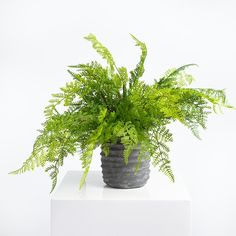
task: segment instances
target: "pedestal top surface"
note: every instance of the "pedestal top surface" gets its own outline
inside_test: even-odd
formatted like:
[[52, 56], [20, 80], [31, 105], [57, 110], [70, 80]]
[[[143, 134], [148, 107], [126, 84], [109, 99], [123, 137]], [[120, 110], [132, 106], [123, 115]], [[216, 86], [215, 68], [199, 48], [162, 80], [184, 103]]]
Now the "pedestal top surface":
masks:
[[102, 173], [99, 171], [91, 171], [89, 172], [85, 183], [82, 189], [79, 189], [80, 178], [81, 178], [83, 171], [68, 171], [60, 184], [51, 197], [52, 200], [146, 200], [169, 201], [189, 201], [190, 197], [186, 188], [181, 178], [177, 176], [174, 184], [165, 176], [154, 169], [151, 171], [150, 178], [145, 186], [140, 188], [132, 189], [119, 189], [111, 188], [104, 184], [102, 178]]

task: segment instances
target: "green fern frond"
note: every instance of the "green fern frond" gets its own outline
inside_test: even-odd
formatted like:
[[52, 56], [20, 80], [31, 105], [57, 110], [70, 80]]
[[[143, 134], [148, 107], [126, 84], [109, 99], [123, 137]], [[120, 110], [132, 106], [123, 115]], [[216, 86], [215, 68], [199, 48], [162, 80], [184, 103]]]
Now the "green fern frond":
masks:
[[193, 66], [199, 66], [197, 64], [191, 63], [192, 64], [187, 64], [180, 67], [176, 69], [167, 76], [166, 78], [170, 78], [177, 75], [181, 72], [185, 70], [187, 68]]
[[33, 154], [22, 164], [21, 168], [18, 169], [9, 173], [10, 174], [21, 174], [27, 171], [32, 171], [37, 167], [42, 167], [44, 166], [46, 161], [46, 157], [44, 152], [40, 152], [36, 154]]
[[166, 175], [172, 182], [175, 182], [175, 178], [172, 170], [170, 165], [170, 161], [166, 159], [160, 159], [160, 171]]
[[[76, 97], [79, 90], [81, 86], [80, 82], [76, 80], [75, 80], [65, 84], [67, 85], [65, 86], [60, 89], [62, 92], [63, 93], [58, 93], [52, 94], [52, 96], [53, 98], [49, 100], [49, 105], [45, 107], [44, 113], [47, 119], [59, 114], [57, 107], [64, 102], [64, 106], [69, 106], [73, 101]], [[75, 74], [71, 72], [69, 73], [72, 73], [74, 77], [75, 75]]]
[[105, 143], [101, 145], [102, 152], [104, 153], [106, 157], [109, 155], [111, 143]]
[[93, 151], [95, 147], [95, 144], [93, 143], [89, 143], [91, 144], [88, 144], [86, 148], [83, 150], [82, 151], [82, 155], [80, 159], [81, 159], [82, 163], [82, 167], [84, 171], [80, 181], [80, 189], [81, 189], [85, 182], [85, 180], [89, 171], [92, 159]]
[[147, 140], [143, 140], [140, 144], [140, 150], [137, 157], [137, 163], [135, 169], [134, 175], [136, 175], [138, 172], [140, 168], [141, 162], [144, 159], [150, 160], [150, 153], [148, 153], [148, 150], [150, 150], [150, 145], [149, 138], [148, 136]]
[[[59, 104], [61, 104], [64, 99], [64, 97], [61, 98], [60, 96], [59, 98], [59, 94], [54, 94], [52, 95], [56, 98], [54, 99], [50, 99], [49, 102], [50, 104], [49, 105], [45, 107], [44, 112], [46, 118], [49, 118], [53, 116], [54, 115], [58, 114], [58, 112], [56, 108]], [[58, 97], [56, 97], [57, 95]]]
[[191, 131], [194, 136], [200, 140], [201, 140], [201, 138], [199, 132], [199, 124], [196, 122], [195, 122], [189, 121], [191, 122], [186, 122], [185, 124]]
[[124, 126], [124, 132], [121, 137], [121, 143], [124, 144], [125, 149], [124, 150], [123, 157], [124, 155], [124, 161], [127, 166], [129, 158], [129, 157], [131, 153], [133, 148], [138, 144], [138, 135], [134, 125], [130, 122], [126, 122]]
[[133, 38], [136, 43], [136, 46], [140, 47], [141, 51], [140, 61], [139, 62], [136, 66], [136, 68], [132, 71], [129, 73], [131, 74], [130, 87], [132, 87], [132, 86], [135, 82], [136, 81], [142, 76], [145, 70], [144, 68], [144, 64], [147, 54], [147, 49], [146, 44], [137, 39], [134, 35], [130, 34], [132, 38]]
[[168, 143], [173, 141], [172, 136], [172, 135], [169, 131], [165, 126], [161, 127], [157, 127], [153, 129], [152, 128], [151, 137], [152, 150], [151, 150], [153, 161], [153, 165], [155, 166], [159, 166], [159, 170], [167, 176], [173, 181], [174, 181], [174, 177], [173, 173], [171, 169], [169, 157], [169, 150]]
[[106, 60], [110, 68], [111, 72], [113, 72], [116, 66], [115, 67], [115, 63], [111, 53], [109, 51], [104, 45], [103, 47], [103, 44], [97, 40], [96, 36], [92, 34], [87, 35], [89, 36], [83, 37], [87, 40], [91, 42], [93, 47], [97, 52], [99, 54], [103, 57], [102, 58]]
[[64, 106], [70, 106], [72, 102], [73, 104], [74, 99], [78, 97], [78, 92], [79, 92], [81, 88], [81, 84], [78, 80], [74, 80], [65, 84], [67, 85], [61, 88], [62, 93], [63, 91], [64, 97]]
[[[84, 170], [83, 174], [80, 181], [80, 189], [81, 189], [85, 182], [86, 177], [89, 171], [92, 159], [93, 151], [96, 147], [99, 139], [102, 133], [104, 128], [104, 124], [102, 123], [92, 134], [89, 138], [88, 141], [88, 143], [83, 146], [85, 147], [82, 147], [82, 155], [80, 159], [82, 162], [82, 167]], [[102, 122], [101, 120], [100, 122]]]
[[102, 107], [100, 110], [100, 112], [98, 116], [98, 122], [101, 123], [102, 123], [104, 119], [106, 116], [107, 112], [107, 108]]
[[158, 81], [156, 81], [156, 84], [158, 88], [162, 88], [169, 87], [167, 88], [176, 87], [182, 87], [190, 85], [193, 81], [194, 80], [193, 77], [185, 72], [185, 69], [192, 66], [198, 66], [195, 64], [187, 64], [176, 69], [174, 68], [167, 71], [164, 77], [163, 77]]
[[127, 94], [127, 89], [126, 85], [128, 81], [129, 78], [128, 77], [127, 69], [125, 67], [122, 67], [118, 68], [119, 75], [118, 73], [119, 80], [121, 81], [121, 82], [123, 90], [123, 98], [126, 98]]
[[[78, 74], [71, 71], [72, 70], [67, 70], [67, 71], [73, 78], [74, 79], [78, 80], [79, 81], [83, 80], [82, 79], [81, 75]], [[68, 66], [71, 67], [73, 66]]]
[[226, 98], [225, 91], [224, 89], [220, 90], [213, 89], [209, 88], [203, 89], [205, 88], [198, 88], [194, 89], [198, 92], [199, 92], [199, 96], [200, 96], [209, 101], [212, 105], [212, 110], [216, 113], [222, 113], [222, 107], [233, 109], [236, 109], [235, 107], [229, 104], [228, 103]]
[[59, 171], [58, 166], [58, 161], [54, 161], [56, 162], [52, 165], [51, 165], [45, 169], [45, 172], [50, 172], [49, 177], [50, 175], [52, 185], [51, 188], [50, 193], [53, 192], [54, 188], [55, 189], [57, 183], [57, 179]]

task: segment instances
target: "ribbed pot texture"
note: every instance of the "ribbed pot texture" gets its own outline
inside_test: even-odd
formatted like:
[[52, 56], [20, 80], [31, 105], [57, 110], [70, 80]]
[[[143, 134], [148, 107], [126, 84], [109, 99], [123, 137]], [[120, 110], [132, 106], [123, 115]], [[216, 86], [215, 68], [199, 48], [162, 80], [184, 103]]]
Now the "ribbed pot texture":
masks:
[[126, 189], [133, 188], [138, 188], [144, 186], [149, 178], [150, 171], [149, 166], [150, 168], [150, 160], [145, 159], [143, 158], [141, 162], [140, 167], [138, 171], [135, 176], [135, 170], [137, 162], [137, 158], [140, 148], [140, 147], [135, 148], [132, 152], [129, 157], [129, 161], [127, 165], [124, 162], [123, 154], [124, 148], [124, 144], [114, 144], [110, 146], [110, 151], [107, 157], [102, 151], [101, 156], [103, 179], [104, 183], [106, 183], [109, 187]]

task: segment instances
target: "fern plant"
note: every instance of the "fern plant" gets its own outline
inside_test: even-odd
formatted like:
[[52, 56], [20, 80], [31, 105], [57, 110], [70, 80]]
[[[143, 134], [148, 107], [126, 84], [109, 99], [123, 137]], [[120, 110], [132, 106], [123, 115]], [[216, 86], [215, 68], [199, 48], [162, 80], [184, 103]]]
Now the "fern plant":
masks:
[[15, 170], [10, 174], [19, 174], [29, 170], [33, 170], [37, 167], [43, 167], [49, 173], [52, 180], [52, 192], [56, 185], [58, 173], [66, 158], [79, 152], [84, 172], [80, 182], [80, 188], [84, 183], [92, 160], [94, 148], [100, 147], [107, 156], [109, 152], [109, 145], [120, 141], [124, 146], [124, 162], [128, 164], [130, 152], [138, 145], [141, 147], [136, 168], [137, 173], [141, 158], [150, 158], [154, 166], [158, 166], [160, 170], [174, 182], [174, 176], [170, 164], [168, 143], [172, 142], [172, 135], [168, 127], [171, 122], [178, 121], [191, 130], [196, 137], [200, 139], [198, 131], [199, 127], [205, 129], [208, 115], [223, 107], [234, 108], [227, 104], [224, 90], [218, 90], [207, 88], [190, 88], [189, 86], [193, 81], [193, 77], [186, 72], [186, 68], [197, 65], [190, 64], [177, 68], [170, 69], [159, 79], [148, 85], [140, 79], [144, 72], [144, 64], [147, 53], [146, 45], [135, 37], [131, 35], [136, 44], [141, 50], [141, 57], [134, 70], [128, 72], [125, 67], [118, 67], [109, 51], [92, 33], [84, 38], [92, 43], [93, 48], [106, 60], [108, 66], [103, 66], [96, 61], [85, 64], [81, 64], [70, 66], [68, 71], [73, 80], [60, 89], [59, 93], [52, 94], [52, 98], [44, 111], [45, 115], [45, 121], [34, 144], [32, 153], [19, 169]]

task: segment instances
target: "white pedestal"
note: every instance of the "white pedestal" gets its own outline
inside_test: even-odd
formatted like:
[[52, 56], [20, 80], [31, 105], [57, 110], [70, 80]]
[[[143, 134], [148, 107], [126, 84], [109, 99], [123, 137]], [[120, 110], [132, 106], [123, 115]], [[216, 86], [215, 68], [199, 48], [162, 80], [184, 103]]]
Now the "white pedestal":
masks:
[[177, 178], [177, 181], [173, 184], [166, 177], [161, 174], [157, 174], [157, 170], [152, 170], [152, 174], [146, 186], [138, 189], [115, 189], [107, 187], [103, 182], [101, 173], [97, 171], [91, 171], [88, 175], [86, 184], [82, 190], [79, 190], [79, 183], [82, 172], [78, 171], [69, 171], [58, 188], [52, 196], [51, 201], [51, 236], [147, 236], [191, 236], [191, 202], [188, 194], [181, 180]]

